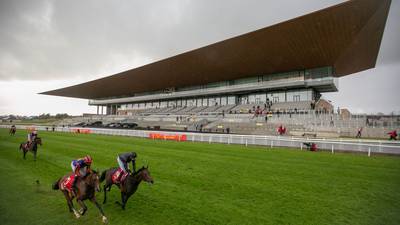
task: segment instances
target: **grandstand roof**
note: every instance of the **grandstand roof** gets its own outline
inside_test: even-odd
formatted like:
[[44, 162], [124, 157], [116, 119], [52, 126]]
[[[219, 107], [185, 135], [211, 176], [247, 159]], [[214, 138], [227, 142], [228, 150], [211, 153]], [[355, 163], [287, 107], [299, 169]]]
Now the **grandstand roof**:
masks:
[[333, 66], [336, 76], [340, 77], [375, 67], [377, 57], [384, 29], [390, 6], [391, 0], [351, 0], [340, 4], [274, 25], [187, 52], [117, 74], [77, 85], [41, 93], [41, 94], [93, 99], [128, 96], [132, 96], [136, 93], [160, 90], [171, 87], [179, 87], [204, 84], [208, 83], [287, 71], [299, 70], [327, 66]]

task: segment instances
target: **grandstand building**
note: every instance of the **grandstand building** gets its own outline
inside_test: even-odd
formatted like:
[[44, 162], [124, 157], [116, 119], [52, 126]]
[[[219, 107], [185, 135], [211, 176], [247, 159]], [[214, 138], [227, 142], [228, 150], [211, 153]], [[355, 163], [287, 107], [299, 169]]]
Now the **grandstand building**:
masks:
[[[308, 111], [316, 108], [320, 102], [321, 93], [338, 91], [338, 78], [375, 67], [376, 61], [390, 6], [391, 0], [351, 0], [340, 4], [271, 26], [200, 48], [114, 75], [73, 86], [41, 93], [42, 94], [89, 99], [89, 104], [97, 107], [97, 114], [115, 115], [158, 114], [164, 113], [180, 115], [202, 113], [253, 113], [256, 108], [271, 111]], [[325, 101], [318, 106], [331, 111], [332, 107], [324, 107]]]

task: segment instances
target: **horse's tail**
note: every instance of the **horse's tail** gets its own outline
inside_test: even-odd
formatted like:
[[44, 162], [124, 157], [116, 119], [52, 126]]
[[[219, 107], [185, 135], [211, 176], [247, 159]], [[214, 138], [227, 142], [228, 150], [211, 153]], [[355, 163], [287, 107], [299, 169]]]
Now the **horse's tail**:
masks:
[[19, 147], [19, 149], [20, 151], [23, 147], [23, 143], [21, 143]]
[[52, 186], [53, 191], [54, 190], [58, 190], [59, 188], [59, 183], [61, 179], [62, 178], [58, 179]]
[[100, 182], [103, 182], [105, 180], [106, 176], [106, 174], [108, 170], [104, 170], [101, 175], [100, 180]]

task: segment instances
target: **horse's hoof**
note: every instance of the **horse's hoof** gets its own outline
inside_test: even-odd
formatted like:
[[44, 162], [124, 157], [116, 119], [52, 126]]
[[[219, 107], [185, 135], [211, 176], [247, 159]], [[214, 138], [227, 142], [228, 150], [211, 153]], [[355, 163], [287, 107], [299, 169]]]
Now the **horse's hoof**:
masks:
[[74, 213], [77, 219], [79, 219], [81, 215], [79, 213], [75, 211], [74, 212]]
[[104, 216], [102, 216], [102, 222], [106, 224], [107, 222], [108, 224], [108, 219]]

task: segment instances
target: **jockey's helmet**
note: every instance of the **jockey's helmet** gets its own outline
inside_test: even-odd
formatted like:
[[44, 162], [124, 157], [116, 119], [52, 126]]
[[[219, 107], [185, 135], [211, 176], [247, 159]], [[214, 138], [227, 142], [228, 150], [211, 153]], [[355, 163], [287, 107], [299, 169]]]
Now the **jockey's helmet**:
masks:
[[88, 164], [91, 164], [92, 162], [92, 157], [91, 159], [90, 155], [86, 155], [84, 158], [84, 162]]
[[34, 134], [37, 134], [37, 131], [35, 130], [34, 129], [32, 133]]

